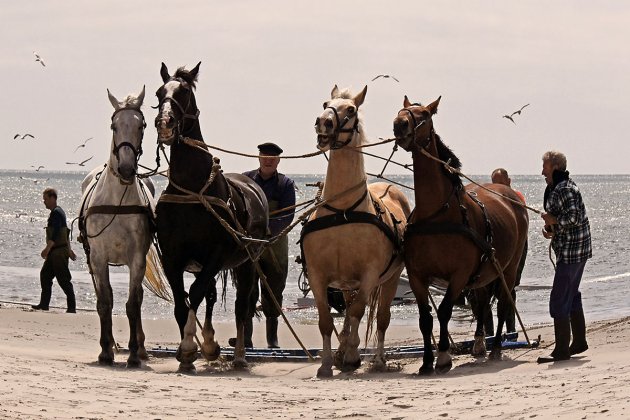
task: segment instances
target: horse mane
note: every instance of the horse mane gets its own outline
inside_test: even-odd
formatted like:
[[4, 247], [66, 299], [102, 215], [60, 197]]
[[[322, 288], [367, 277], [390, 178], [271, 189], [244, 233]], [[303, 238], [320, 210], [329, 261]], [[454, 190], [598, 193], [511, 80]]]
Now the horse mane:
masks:
[[[438, 155], [438, 158], [443, 161], [448, 162], [450, 159], [449, 165], [456, 169], [461, 169], [462, 165], [460, 160], [454, 153], [441, 139], [439, 135], [435, 132], [435, 142]], [[452, 181], [454, 185], [463, 185], [460, 176], [457, 174], [451, 173], [445, 169], [447, 168], [441, 167], [447, 177]]]
[[179, 67], [173, 76], [173, 78], [178, 78], [184, 81], [194, 88], [196, 88], [196, 85], [198, 74], [192, 75], [189, 70], [187, 70], [183, 67]]
[[[367, 135], [366, 137], [363, 121], [363, 115], [361, 107], [357, 111], [357, 117], [359, 117], [357, 130], [358, 128], [359, 139], [358, 144], [363, 145], [367, 143]], [[339, 90], [338, 94], [332, 99], [353, 99], [357, 95], [351, 91], [350, 88], [345, 88]]]

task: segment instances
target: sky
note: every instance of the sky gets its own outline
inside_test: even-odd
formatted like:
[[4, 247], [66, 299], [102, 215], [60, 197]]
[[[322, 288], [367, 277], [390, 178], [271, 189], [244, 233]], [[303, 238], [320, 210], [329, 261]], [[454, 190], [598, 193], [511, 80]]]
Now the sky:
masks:
[[[464, 174], [489, 174], [495, 167], [504, 167], [512, 174], [540, 174], [542, 153], [552, 149], [564, 151], [572, 174], [627, 174], [629, 145], [627, 107], [630, 96], [630, 3], [623, 1], [377, 1], [199, 1], [45, 1], [3, 2], [0, 23], [1, 142], [0, 169], [30, 169], [42, 165], [48, 170], [88, 170], [108, 160], [111, 140], [110, 119], [113, 109], [107, 97], [107, 88], [119, 99], [147, 87], [144, 111], [147, 120], [141, 164], [154, 166], [157, 133], [153, 127], [155, 92], [162, 83], [159, 70], [163, 61], [172, 73], [177, 67], [201, 65], [196, 94], [203, 137], [208, 144], [245, 153], [257, 153], [256, 144], [269, 141], [277, 142], [289, 156], [316, 152], [315, 121], [335, 84], [358, 91], [367, 85], [369, 90], [361, 109], [368, 139], [393, 138], [392, 122], [406, 94], [412, 102], [430, 103], [441, 95], [439, 111], [434, 120], [436, 131], [462, 161]], [[321, 157], [281, 161], [280, 170], [286, 173], [326, 173], [326, 161]], [[258, 167], [256, 160], [217, 152], [225, 172], [240, 172]], [[366, 157], [367, 170], [380, 172], [383, 162]], [[392, 144], [370, 148], [370, 152], [388, 157]], [[404, 164], [412, 160], [408, 153], [398, 149], [393, 159]], [[513, 123], [501, 117], [529, 104]], [[65, 164], [85, 159], [94, 156], [85, 168]], [[32, 133], [36, 139], [13, 140], [16, 133]], [[400, 81], [382, 78], [371, 81], [378, 74], [390, 74]], [[47, 67], [35, 61], [33, 50], [40, 54]], [[90, 136], [94, 139], [75, 152], [75, 148]], [[386, 173], [404, 173], [392, 166]]]

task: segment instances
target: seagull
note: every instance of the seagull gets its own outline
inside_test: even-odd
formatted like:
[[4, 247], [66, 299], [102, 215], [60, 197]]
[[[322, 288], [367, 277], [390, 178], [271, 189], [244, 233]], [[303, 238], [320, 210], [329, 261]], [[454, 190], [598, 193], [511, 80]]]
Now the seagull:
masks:
[[13, 138], [14, 140], [20, 138], [22, 140], [23, 140], [27, 137], [34, 138], [32, 139], [36, 138], [31, 134], [27, 133], [23, 135], [19, 134], [15, 134]]
[[16, 213], [16, 216], [14, 217], [19, 218], [22, 216], [26, 216], [29, 214], [27, 213], [22, 212], [20, 213]]
[[85, 147], [88, 142], [92, 139], [94, 138], [92, 137], [91, 137], [87, 139], [81, 144], [76, 147], [74, 152], [72, 153], [74, 153], [80, 148]]
[[35, 56], [35, 60], [36, 62], [40, 62], [40, 64], [44, 67], [46, 66], [44, 62], [40, 56], [37, 52], [33, 51], [33, 53]]
[[397, 82], [399, 82], [399, 80], [395, 77], [391, 75], [384, 74], [380, 74], [373, 78], [372, 81], [374, 81], [379, 78], [381, 77], [384, 78], [391, 78]]
[[83, 161], [78, 163], [72, 162], [66, 162], [66, 164], [71, 165], [85, 166], [85, 163], [92, 159], [93, 157], [92, 155], [91, 157]]
[[[41, 165], [39, 166], [34, 170], [37, 172], [41, 171], [39, 170], [45, 167]], [[35, 168], [35, 166], [33, 165], [30, 166], [33, 168]]]
[[523, 106], [518, 110], [513, 112], [509, 115], [504, 115], [501, 117], [508, 119], [514, 123], [516, 126], [516, 124], [512, 117], [515, 115], [520, 115], [522, 111], [525, 107], [529, 106], [531, 104], [527, 104]]

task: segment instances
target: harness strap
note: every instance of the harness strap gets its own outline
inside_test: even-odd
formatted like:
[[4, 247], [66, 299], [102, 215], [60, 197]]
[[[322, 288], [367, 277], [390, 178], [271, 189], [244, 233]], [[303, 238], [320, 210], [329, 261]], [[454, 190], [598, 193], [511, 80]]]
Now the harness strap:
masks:
[[354, 211], [364, 200], [368, 193], [367, 187], [364, 192], [360, 198], [352, 205], [348, 208], [346, 209], [339, 209], [334, 207], [327, 204], [324, 204], [322, 207], [326, 208], [327, 210], [332, 211], [336, 213], [341, 213], [343, 214]]
[[95, 214], [145, 214], [152, 215], [151, 209], [147, 206], [135, 205], [118, 206], [114, 205], [101, 205], [99, 206], [92, 206], [87, 209], [86, 213], [86, 217]]

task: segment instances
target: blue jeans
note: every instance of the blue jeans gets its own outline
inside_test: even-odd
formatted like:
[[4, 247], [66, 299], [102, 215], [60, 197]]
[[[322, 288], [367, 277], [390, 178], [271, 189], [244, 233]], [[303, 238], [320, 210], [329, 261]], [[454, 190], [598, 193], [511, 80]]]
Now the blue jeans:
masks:
[[583, 309], [582, 308], [581, 294], [579, 288], [586, 261], [578, 263], [570, 264], [559, 262], [556, 268], [553, 285], [550, 296], [549, 309], [552, 318], [565, 318], [570, 316], [571, 312]]

